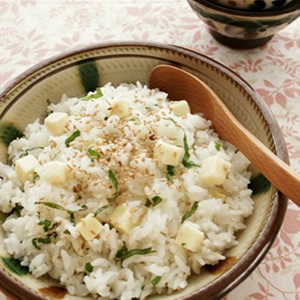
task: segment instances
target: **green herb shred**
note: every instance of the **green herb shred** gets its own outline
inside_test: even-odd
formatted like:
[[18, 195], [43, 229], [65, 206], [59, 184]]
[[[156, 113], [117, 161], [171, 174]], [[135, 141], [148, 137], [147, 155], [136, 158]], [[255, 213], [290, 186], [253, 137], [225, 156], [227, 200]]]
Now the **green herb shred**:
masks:
[[199, 167], [199, 165], [194, 163], [195, 162], [189, 161], [185, 163], [184, 162], [184, 166], [189, 169], [190, 168], [195, 167]]
[[96, 151], [92, 149], [88, 149], [87, 153], [88, 157], [92, 160], [90, 161], [94, 161], [94, 159], [99, 159], [101, 158], [100, 154]]
[[145, 204], [146, 207], [150, 207], [152, 204], [151, 200], [148, 198], [147, 197]]
[[152, 247], [143, 249], [136, 249], [128, 250], [126, 246], [127, 245], [123, 245], [121, 249], [117, 252], [116, 257], [116, 258], [120, 259], [122, 266], [123, 261], [135, 255], [145, 255], [150, 254], [155, 252], [156, 251], [152, 250]]
[[191, 217], [196, 211], [198, 207], [198, 202], [196, 202], [198, 201], [194, 202], [191, 208], [182, 218], [181, 223], [182, 223], [187, 219]]
[[45, 237], [47, 238], [39, 238], [37, 239], [38, 243], [49, 244], [51, 243], [50, 237]]
[[41, 248], [38, 244], [38, 243], [45, 244], [50, 244], [51, 242], [51, 240], [49, 236], [45, 238], [36, 238], [32, 239], [32, 243], [35, 248], [39, 250], [41, 250]]
[[86, 263], [85, 266], [85, 270], [89, 273], [91, 273], [93, 270], [93, 265], [92, 267], [91, 263]]
[[[43, 228], [45, 232], [49, 232], [55, 229], [58, 225], [59, 224], [55, 222], [51, 228], [51, 221], [50, 221], [46, 219], [46, 220], [41, 221], [37, 224], [44, 227]], [[51, 233], [51, 235], [55, 235], [55, 233]]]
[[183, 138], [184, 146], [184, 156], [182, 162], [182, 164], [187, 168], [198, 167], [200, 166], [191, 161], [189, 161], [190, 156], [189, 151], [187, 140], [186, 134], [184, 131], [184, 140]]
[[89, 208], [85, 205], [82, 205], [81, 208], [75, 211], [68, 210], [67, 212], [70, 214], [71, 223], [75, 224], [76, 223], [75, 220], [75, 215], [73, 215], [77, 212], [84, 211], [88, 209]]
[[172, 178], [175, 174], [175, 167], [170, 165], [168, 165], [167, 168], [167, 173], [166, 177], [169, 182], [172, 183], [173, 183], [173, 178]]
[[54, 232], [48, 234], [48, 237], [51, 237], [52, 236], [56, 239], [58, 235], [57, 232], [54, 231]]
[[74, 225], [75, 223], [75, 218], [74, 213], [81, 211], [87, 210], [89, 208], [85, 205], [81, 206], [81, 208], [75, 211], [73, 211], [69, 210], [58, 204], [51, 202], [36, 202], [36, 204], [43, 205], [44, 205], [51, 208], [67, 212], [70, 216], [71, 221]]
[[73, 212], [75, 212], [84, 211], [88, 209], [88, 207], [86, 205], [82, 205], [81, 208], [76, 211]]
[[73, 212], [69, 212], [71, 223], [75, 225], [76, 224], [75, 220], [75, 216]]
[[96, 89], [95, 93], [88, 95], [80, 99], [83, 101], [87, 101], [92, 99], [96, 99], [102, 97], [103, 95], [103, 94], [101, 90], [101, 88], [96, 88]]
[[107, 205], [103, 206], [97, 209], [95, 213], [94, 214], [95, 217], [103, 211], [109, 207], [110, 207], [110, 205]]
[[66, 209], [62, 206], [58, 204], [51, 202], [36, 202], [36, 204], [44, 205], [51, 208], [60, 210], [68, 212], [70, 212], [70, 211]]
[[220, 143], [216, 143], [215, 146], [215, 147], [218, 152], [221, 148], [221, 144]]
[[42, 249], [38, 246], [37, 242], [37, 238], [33, 238], [32, 240], [32, 244], [36, 249], [40, 250]]
[[37, 183], [35, 182], [37, 181], [41, 178], [40, 177], [36, 172], [34, 172], [33, 179], [33, 183]]
[[80, 136], [80, 131], [78, 130], [76, 131], [72, 134], [72, 135], [68, 137], [65, 141], [66, 146], [69, 147], [71, 142], [75, 140], [76, 138]]
[[123, 255], [128, 251], [128, 249], [125, 243], [124, 243], [122, 247], [120, 248], [116, 254], [116, 258], [119, 258], [119, 260], [122, 256]]
[[40, 147], [35, 147], [27, 149], [22, 153], [21, 153], [19, 157], [21, 158], [26, 156], [29, 155], [29, 152], [39, 149], [44, 149], [44, 147], [38, 146]]
[[155, 278], [151, 280], [151, 284], [154, 286], [155, 286], [161, 281], [162, 277], [160, 276], [156, 276]]
[[[184, 156], [182, 162], [182, 164], [187, 168], [198, 167], [200, 166], [191, 161], [189, 161], [190, 156], [189, 151], [187, 140], [187, 137], [184, 129], [181, 125], [180, 127], [184, 133], [183, 144], [184, 142]], [[168, 119], [173, 122], [176, 126], [177, 124], [177, 123], [174, 119], [170, 118]], [[167, 178], [169, 181], [168, 177]]]
[[112, 183], [115, 189], [116, 193], [118, 193], [118, 183], [115, 175], [113, 171], [110, 169], [108, 173], [108, 176]]
[[38, 225], [43, 226], [44, 231], [46, 232], [50, 231], [51, 221], [50, 221], [46, 219], [47, 220], [41, 221], [39, 222]]
[[156, 196], [152, 198], [153, 207], [154, 206], [155, 206], [159, 204], [161, 202], [162, 202], [163, 199], [159, 196]]
[[150, 200], [148, 197], [145, 203], [145, 206], [147, 207], [154, 206], [152, 207], [156, 206], [164, 200], [159, 196], [155, 196]]
[[15, 214], [17, 217], [21, 217], [21, 211], [22, 211], [24, 207], [21, 205], [17, 203], [16, 204], [12, 211], [11, 210], [11, 214]]
[[168, 119], [174, 123], [176, 126], [177, 124], [177, 123], [173, 118], [169, 117]]
[[187, 163], [190, 157], [189, 153], [189, 149], [188, 146], [186, 133], [184, 131], [184, 140], [183, 138], [184, 146], [184, 156], [182, 162], [183, 164]]
[[145, 255], [150, 254], [156, 252], [152, 250], [152, 247], [148, 247], [150, 248], [140, 249], [133, 249], [128, 251], [121, 256], [120, 260], [123, 262], [124, 260], [129, 258], [135, 255]]

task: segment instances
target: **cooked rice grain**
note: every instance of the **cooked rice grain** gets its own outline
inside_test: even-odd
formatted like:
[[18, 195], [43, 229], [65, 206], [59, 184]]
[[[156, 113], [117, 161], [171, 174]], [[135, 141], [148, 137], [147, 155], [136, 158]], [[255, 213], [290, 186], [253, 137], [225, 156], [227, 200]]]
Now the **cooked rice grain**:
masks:
[[[225, 250], [238, 244], [234, 233], [244, 228], [244, 219], [252, 213], [253, 203], [248, 185], [250, 176], [247, 159], [231, 145], [220, 140], [210, 127], [211, 123], [199, 115], [186, 114], [183, 118], [172, 113], [166, 94], [157, 90], [150, 90], [145, 86], [137, 84], [122, 84], [115, 88], [110, 83], [101, 88], [103, 96], [97, 99], [83, 100], [64, 96], [59, 104], [49, 104], [48, 111], [68, 113], [64, 134], [57, 136], [50, 135], [45, 125], [38, 120], [27, 126], [23, 137], [12, 142], [8, 150], [11, 166], [0, 164], [0, 210], [5, 213], [10, 213], [16, 205], [23, 207], [19, 216], [12, 212], [2, 226], [6, 234], [5, 243], [8, 253], [28, 266], [34, 277], [38, 277], [47, 273], [64, 284], [70, 293], [81, 296], [93, 293], [105, 298], [127, 300], [134, 298], [145, 299], [149, 294], [168, 292], [186, 287], [188, 276], [193, 273], [199, 273], [204, 264], [214, 264], [223, 259]], [[162, 140], [183, 149], [185, 133], [190, 160], [198, 166], [186, 168], [181, 164], [173, 168], [174, 174], [167, 178], [167, 167], [154, 154], [156, 142]], [[196, 200], [198, 204], [196, 211], [188, 219], [204, 236], [200, 249], [194, 252], [175, 242], [183, 217], [191, 208]], [[207, 185], [201, 179], [201, 166], [205, 158], [216, 156], [232, 164], [222, 185]], [[76, 225], [89, 214], [95, 213], [98, 207], [109, 206], [96, 216], [103, 229], [91, 240], [86, 241], [78, 231]], [[46, 162], [62, 161], [70, 171], [67, 181], [60, 184], [50, 183], [44, 180], [43, 173]], [[35, 179], [31, 178], [23, 184], [19, 179], [15, 170], [15, 163], [24, 153], [33, 155], [40, 164], [34, 169]], [[111, 218], [114, 209], [122, 204], [129, 208], [133, 229], [121, 231]], [[120, 248], [126, 244], [127, 250], [151, 248], [155, 252], [143, 255], [134, 255], [122, 261], [116, 257]], [[132, 103], [125, 117], [114, 113], [114, 103], [122, 99]], [[65, 210], [55, 209], [36, 202], [49, 202], [62, 206]], [[68, 148], [65, 142], [78, 129], [81, 134], [73, 140]], [[155, 287], [151, 282], [158, 275], [161, 279]], [[41, 222], [46, 220], [51, 223], [46, 231]], [[89, 149], [98, 152], [92, 158], [87, 155]], [[110, 170], [115, 174], [116, 183], [108, 175]], [[92, 265], [92, 273], [85, 269], [86, 264]], [[45, 237], [50, 237], [50, 243], [41, 242]], [[162, 201], [155, 206], [154, 199]], [[37, 239], [37, 247], [33, 244], [33, 239]], [[145, 206], [146, 201], [150, 201], [150, 206]]]

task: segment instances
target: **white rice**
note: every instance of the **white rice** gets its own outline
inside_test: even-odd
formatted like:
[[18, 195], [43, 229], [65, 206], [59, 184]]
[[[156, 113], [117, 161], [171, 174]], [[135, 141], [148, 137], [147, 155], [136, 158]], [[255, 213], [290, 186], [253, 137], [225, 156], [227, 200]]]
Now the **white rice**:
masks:
[[[49, 112], [65, 112], [69, 115], [64, 135], [50, 136], [45, 125], [38, 120], [27, 126], [23, 137], [12, 142], [9, 147], [10, 166], [0, 163], [0, 211], [9, 214], [17, 204], [23, 207], [20, 217], [12, 213], [2, 225], [6, 235], [5, 243], [8, 253], [28, 267], [36, 278], [48, 273], [66, 287], [71, 294], [82, 296], [91, 293], [104, 298], [127, 300], [134, 298], [143, 299], [151, 294], [169, 292], [187, 287], [187, 277], [193, 273], [199, 274], [203, 265], [216, 263], [225, 258], [223, 254], [225, 250], [237, 244], [235, 232], [244, 228], [244, 218], [252, 213], [253, 203], [248, 185], [250, 176], [247, 159], [231, 145], [220, 140], [210, 127], [210, 122], [199, 115], [188, 114], [184, 118], [175, 115], [170, 109], [170, 103], [166, 94], [157, 90], [150, 90], [145, 86], [137, 84], [122, 84], [115, 88], [110, 83], [101, 88], [103, 97], [87, 101], [64, 96], [60, 103], [48, 105]], [[201, 167], [186, 168], [181, 164], [175, 168], [176, 174], [170, 183], [166, 177], [166, 166], [153, 156], [153, 145], [160, 139], [182, 146], [185, 131], [191, 160]], [[76, 224], [89, 213], [94, 213], [100, 206], [110, 206], [96, 217], [104, 226], [100, 234], [90, 241], [85, 241], [71, 221], [68, 213], [35, 203], [44, 201], [52, 202], [74, 211], [86, 204], [88, 209], [75, 213]], [[181, 225], [181, 219], [195, 201], [199, 201], [197, 210], [186, 222], [193, 224], [204, 234], [201, 249], [196, 252], [189, 251], [174, 241]], [[227, 178], [222, 186], [208, 186], [201, 181], [200, 172], [203, 159], [213, 156], [218, 156], [231, 164]], [[52, 160], [63, 162], [71, 168], [71, 176], [63, 185], [51, 184], [43, 179], [43, 165]], [[115, 207], [123, 202], [130, 207], [135, 227], [128, 233], [121, 233], [108, 222]], [[26, 151], [38, 159], [39, 165], [34, 171], [39, 175], [34, 182], [28, 180], [24, 184], [19, 180], [15, 170], [15, 163]], [[118, 99], [133, 99], [134, 105], [130, 116], [124, 119], [115, 114], [111, 114], [111, 105]], [[124, 243], [130, 249], [152, 248], [155, 252], [143, 255], [133, 255], [121, 263], [115, 256]], [[57, 224], [50, 237], [51, 244], [38, 244], [39, 250], [32, 242], [34, 238], [45, 238], [47, 234], [39, 223], [45, 219]], [[160, 131], [164, 126], [181, 127], [175, 141], [168, 140]], [[159, 195], [163, 200], [158, 206], [145, 207], [146, 199]], [[115, 198], [115, 188], [108, 176], [108, 170], [114, 170], [120, 194]], [[86, 155], [89, 148], [96, 149], [102, 158], [93, 161]], [[77, 129], [81, 134], [66, 148], [65, 140]], [[150, 282], [158, 276], [162, 277], [156, 287]], [[85, 267], [90, 262], [93, 272], [88, 272]], [[218, 142], [223, 146], [219, 149], [215, 146]]]

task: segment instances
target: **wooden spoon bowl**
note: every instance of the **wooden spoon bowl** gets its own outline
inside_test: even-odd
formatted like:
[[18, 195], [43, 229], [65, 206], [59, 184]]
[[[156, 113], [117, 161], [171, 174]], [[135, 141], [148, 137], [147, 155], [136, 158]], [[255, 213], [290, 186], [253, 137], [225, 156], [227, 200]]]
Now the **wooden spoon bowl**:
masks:
[[279, 190], [297, 205], [300, 206], [300, 176], [288, 165], [279, 158], [239, 122], [213, 90], [198, 78], [187, 72], [175, 67], [167, 65], [159, 65], [153, 69], [149, 82], [151, 88], [157, 88], [168, 93], [170, 99], [175, 100], [180, 100], [184, 99], [188, 101], [193, 113], [202, 113], [206, 119], [211, 120], [213, 129], [217, 132], [222, 139], [229, 142], [242, 152], [261, 173]]

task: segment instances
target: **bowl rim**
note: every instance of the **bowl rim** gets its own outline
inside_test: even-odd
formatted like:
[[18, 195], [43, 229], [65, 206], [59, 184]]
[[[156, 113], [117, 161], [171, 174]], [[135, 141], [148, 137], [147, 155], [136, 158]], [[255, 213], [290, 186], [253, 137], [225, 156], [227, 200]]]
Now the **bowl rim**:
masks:
[[299, 9], [299, 15], [300, 13], [300, 2], [293, 5], [291, 1], [290, 6], [284, 7], [277, 10], [265, 10], [257, 12], [253, 11], [248, 11], [240, 9], [232, 9], [225, 6], [219, 5], [213, 2], [211, 2], [207, 0], [188, 0], [186, 1], [191, 2], [196, 5], [202, 5], [207, 7], [217, 12], [223, 12], [232, 15], [238, 16], [258, 18], [263, 17], [270, 17], [281, 16], [287, 14], [296, 13]]
[[[239, 75], [226, 66], [216, 60], [194, 50], [171, 44], [154, 42], [125, 41], [115, 42], [104, 42], [68, 50], [44, 60], [18, 75], [15, 79], [9, 82], [7, 86], [0, 94], [0, 101], [17, 85], [34, 73], [54, 63], [66, 58], [87, 52], [109, 48], [113, 48], [117, 47], [121, 48], [132, 47], [154, 49], [168, 50], [176, 53], [205, 63], [212, 66], [227, 76], [227, 78], [238, 84], [241, 88], [245, 90], [258, 107], [265, 121], [268, 125], [274, 142], [276, 154], [285, 162], [289, 163], [288, 153], [281, 130], [275, 118], [270, 109], [255, 91], [252, 86]], [[276, 238], [284, 219], [288, 203], [288, 199], [280, 192], [276, 190], [273, 204], [270, 209], [270, 214], [261, 232], [243, 257], [241, 257], [237, 263], [210, 283], [197, 291], [187, 295], [179, 299], [192, 300], [199, 299], [199, 293], [203, 294], [206, 299], [218, 299], [224, 296], [244, 280], [252, 273], [267, 253]], [[0, 287], [10, 296], [19, 299], [44, 300], [48, 298], [39, 295], [32, 289], [15, 280], [8, 272], [5, 272], [0, 269]], [[216, 292], [217, 288], [220, 291]]]

